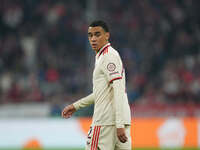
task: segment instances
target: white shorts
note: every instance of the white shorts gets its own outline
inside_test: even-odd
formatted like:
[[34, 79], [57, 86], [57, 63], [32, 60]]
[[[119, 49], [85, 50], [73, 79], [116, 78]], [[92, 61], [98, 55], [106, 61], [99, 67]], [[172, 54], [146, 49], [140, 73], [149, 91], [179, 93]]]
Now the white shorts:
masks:
[[108, 125], [110, 126], [96, 126], [90, 127], [90, 129], [88, 133], [87, 141], [86, 146], [86, 150], [131, 150], [131, 141], [130, 130], [130, 126], [125, 126], [125, 128], [126, 136], [128, 137], [128, 141], [125, 143], [120, 142], [117, 136], [116, 129], [116, 127], [112, 125]]

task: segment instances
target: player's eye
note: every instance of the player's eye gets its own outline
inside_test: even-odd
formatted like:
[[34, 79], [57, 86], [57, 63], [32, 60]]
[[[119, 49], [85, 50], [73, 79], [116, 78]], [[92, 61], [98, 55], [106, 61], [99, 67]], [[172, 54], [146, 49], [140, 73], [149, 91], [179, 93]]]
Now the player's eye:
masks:
[[98, 37], [102, 34], [99, 32], [98, 32], [94, 34], [96, 35], [94, 36]]
[[90, 37], [91, 39], [92, 35], [91, 33], [90, 33], [88, 33], [88, 37]]

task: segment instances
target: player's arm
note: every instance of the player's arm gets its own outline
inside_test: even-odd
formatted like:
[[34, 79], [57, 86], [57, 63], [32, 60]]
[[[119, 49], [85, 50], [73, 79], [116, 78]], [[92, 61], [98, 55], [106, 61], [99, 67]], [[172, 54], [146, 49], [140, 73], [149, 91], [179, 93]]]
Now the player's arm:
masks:
[[94, 103], [94, 97], [93, 93], [77, 101], [76, 102], [65, 107], [62, 112], [62, 117], [65, 118], [70, 118], [74, 112], [75, 112], [79, 109], [85, 107], [86, 107]]
[[117, 135], [119, 139], [122, 143], [125, 143], [127, 140], [128, 139], [125, 133], [124, 123], [123, 116], [123, 111], [124, 113], [123, 107], [124, 109], [123, 104], [123, 102], [124, 98], [123, 98], [125, 90], [124, 91], [122, 80], [120, 79], [116, 80], [114, 80], [112, 84], [114, 92], [114, 103], [116, 110], [115, 108], [116, 125], [117, 131]]
[[114, 99], [115, 115], [116, 125], [117, 131], [117, 135], [120, 141], [124, 143], [125, 142], [127, 141], [127, 138], [125, 134], [123, 115], [123, 98], [125, 90], [123, 87], [122, 78], [122, 74], [123, 66], [121, 60], [119, 56], [113, 55], [110, 54], [109, 56], [105, 56], [104, 62], [102, 64], [102, 69], [105, 74], [107, 78], [109, 83], [113, 85], [112, 86], [114, 90]]

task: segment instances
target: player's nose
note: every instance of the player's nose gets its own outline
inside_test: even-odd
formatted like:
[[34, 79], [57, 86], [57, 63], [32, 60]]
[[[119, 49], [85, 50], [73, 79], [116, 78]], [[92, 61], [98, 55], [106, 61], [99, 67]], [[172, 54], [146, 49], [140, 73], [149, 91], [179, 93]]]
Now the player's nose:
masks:
[[94, 36], [92, 36], [91, 40], [92, 42], [96, 42], [97, 38]]

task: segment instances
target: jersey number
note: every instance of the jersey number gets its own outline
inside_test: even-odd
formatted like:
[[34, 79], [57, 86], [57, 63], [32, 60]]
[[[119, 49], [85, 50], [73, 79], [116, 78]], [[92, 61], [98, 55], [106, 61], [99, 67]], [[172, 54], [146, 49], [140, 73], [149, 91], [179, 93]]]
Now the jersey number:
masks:
[[92, 128], [91, 126], [88, 133], [88, 138], [90, 139], [91, 138]]

